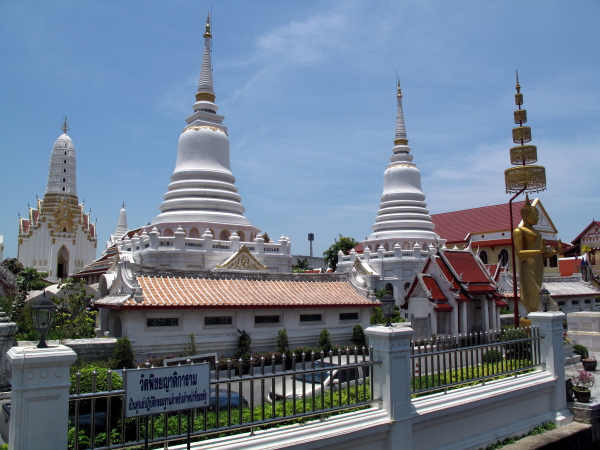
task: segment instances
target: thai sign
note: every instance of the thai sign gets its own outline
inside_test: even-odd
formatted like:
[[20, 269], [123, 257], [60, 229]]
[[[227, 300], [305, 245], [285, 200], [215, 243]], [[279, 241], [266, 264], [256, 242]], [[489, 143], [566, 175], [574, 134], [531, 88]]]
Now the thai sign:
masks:
[[124, 372], [124, 378], [126, 409], [126, 418], [174, 411], [205, 407], [209, 405], [210, 374], [210, 365], [206, 364], [163, 367], [146, 369], [128, 370]]

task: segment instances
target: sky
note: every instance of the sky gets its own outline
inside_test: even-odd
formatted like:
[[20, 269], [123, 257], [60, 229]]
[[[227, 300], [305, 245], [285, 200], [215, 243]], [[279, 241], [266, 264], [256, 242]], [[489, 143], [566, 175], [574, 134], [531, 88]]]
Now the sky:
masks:
[[192, 110], [201, 61], [206, 13], [212, 6], [213, 72], [216, 100], [229, 132], [232, 170], [249, 220], [272, 238], [290, 236], [293, 254], [309, 255], [308, 233], [315, 233], [314, 254], [318, 257], [340, 234], [362, 240], [371, 233], [383, 187], [383, 175], [393, 148], [396, 108], [396, 72], [401, 78], [406, 126], [414, 161], [421, 171], [423, 191], [431, 214], [506, 203], [503, 171], [510, 167], [509, 150], [512, 144], [515, 74], [517, 68], [539, 163], [546, 168], [547, 190], [538, 195], [564, 241], [571, 242], [594, 218], [600, 220], [600, 26], [600, 2], [593, 0], [574, 2], [546, 1], [461, 2], [377, 0], [365, 1], [226, 1], [184, 0], [158, 1], [0, 0], [0, 235], [4, 235], [5, 257], [17, 256], [18, 214], [28, 216], [28, 206], [44, 195], [52, 146], [61, 133], [62, 116], [68, 120], [77, 156], [77, 192], [98, 225], [98, 255], [115, 227], [122, 202], [126, 204], [129, 228], [145, 225], [156, 216], [175, 164], [178, 138]]

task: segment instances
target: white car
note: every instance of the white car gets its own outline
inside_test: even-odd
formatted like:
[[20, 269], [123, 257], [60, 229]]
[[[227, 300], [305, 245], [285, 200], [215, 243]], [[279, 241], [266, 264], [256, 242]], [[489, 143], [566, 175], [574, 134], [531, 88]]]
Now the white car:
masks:
[[[305, 374], [304, 375], [300, 372], [288, 372], [287, 376], [283, 376], [276, 378], [274, 393], [271, 389], [266, 396], [267, 402], [279, 401], [284, 399], [291, 400], [295, 397], [300, 400], [305, 394], [308, 398], [313, 395], [313, 387], [315, 396], [320, 395], [321, 389], [328, 390], [333, 386], [335, 390], [347, 388], [349, 382], [350, 386], [363, 385], [365, 378], [369, 376], [369, 366], [362, 367], [351, 367], [347, 369], [337, 369], [321, 372]], [[313, 369], [330, 367], [339, 365], [327, 362], [315, 361], [306, 365], [306, 369]], [[347, 365], [344, 361], [341, 365]], [[303, 380], [305, 382], [303, 390]], [[294, 378], [295, 380], [295, 390], [294, 387]]]

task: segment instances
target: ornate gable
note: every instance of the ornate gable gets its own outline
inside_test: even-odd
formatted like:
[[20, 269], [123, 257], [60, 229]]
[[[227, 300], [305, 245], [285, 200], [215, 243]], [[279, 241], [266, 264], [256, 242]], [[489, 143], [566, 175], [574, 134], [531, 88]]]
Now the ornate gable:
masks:
[[246, 245], [242, 245], [238, 251], [221, 264], [217, 264], [217, 269], [243, 270], [247, 270], [251, 271], [260, 270], [260, 271], [267, 270], [267, 266], [261, 264], [250, 252]]
[[359, 275], [373, 275], [375, 274], [372, 268], [367, 264], [363, 262], [357, 257], [352, 267], [353, 270]]
[[54, 212], [53, 215], [54, 228], [56, 232], [61, 232], [64, 230], [69, 233], [74, 233], [76, 230], [76, 215], [73, 210], [67, 198], [65, 196]]

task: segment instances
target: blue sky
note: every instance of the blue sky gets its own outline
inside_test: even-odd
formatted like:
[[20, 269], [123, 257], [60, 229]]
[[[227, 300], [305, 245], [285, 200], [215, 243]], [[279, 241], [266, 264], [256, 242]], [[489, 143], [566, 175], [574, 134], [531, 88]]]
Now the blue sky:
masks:
[[[382, 175], [392, 152], [395, 123], [395, 71], [401, 76], [407, 132], [431, 214], [507, 202], [503, 173], [508, 168], [514, 105], [514, 71], [518, 69], [539, 162], [546, 167], [548, 189], [539, 195], [565, 242], [571, 241], [593, 218], [599, 219], [600, 65], [599, 1], [416, 2], [376, 0], [372, 1], [224, 1], [213, 4], [213, 74], [218, 104], [230, 134], [232, 169], [249, 219], [273, 238], [290, 236], [293, 254], [308, 254], [307, 232], [315, 233], [314, 251], [319, 256], [339, 233], [361, 240], [371, 233], [382, 190]], [[17, 256], [18, 212], [27, 216], [27, 204], [44, 195], [51, 148], [60, 133], [61, 117], [67, 114], [77, 154], [78, 195], [98, 221], [99, 249], [114, 230], [122, 200], [126, 203], [130, 228], [146, 224], [156, 216], [175, 164], [178, 138], [193, 104], [200, 63], [208, 1], [55, 1], [0, 0], [0, 14], [0, 232], [5, 242], [5, 257]]]

